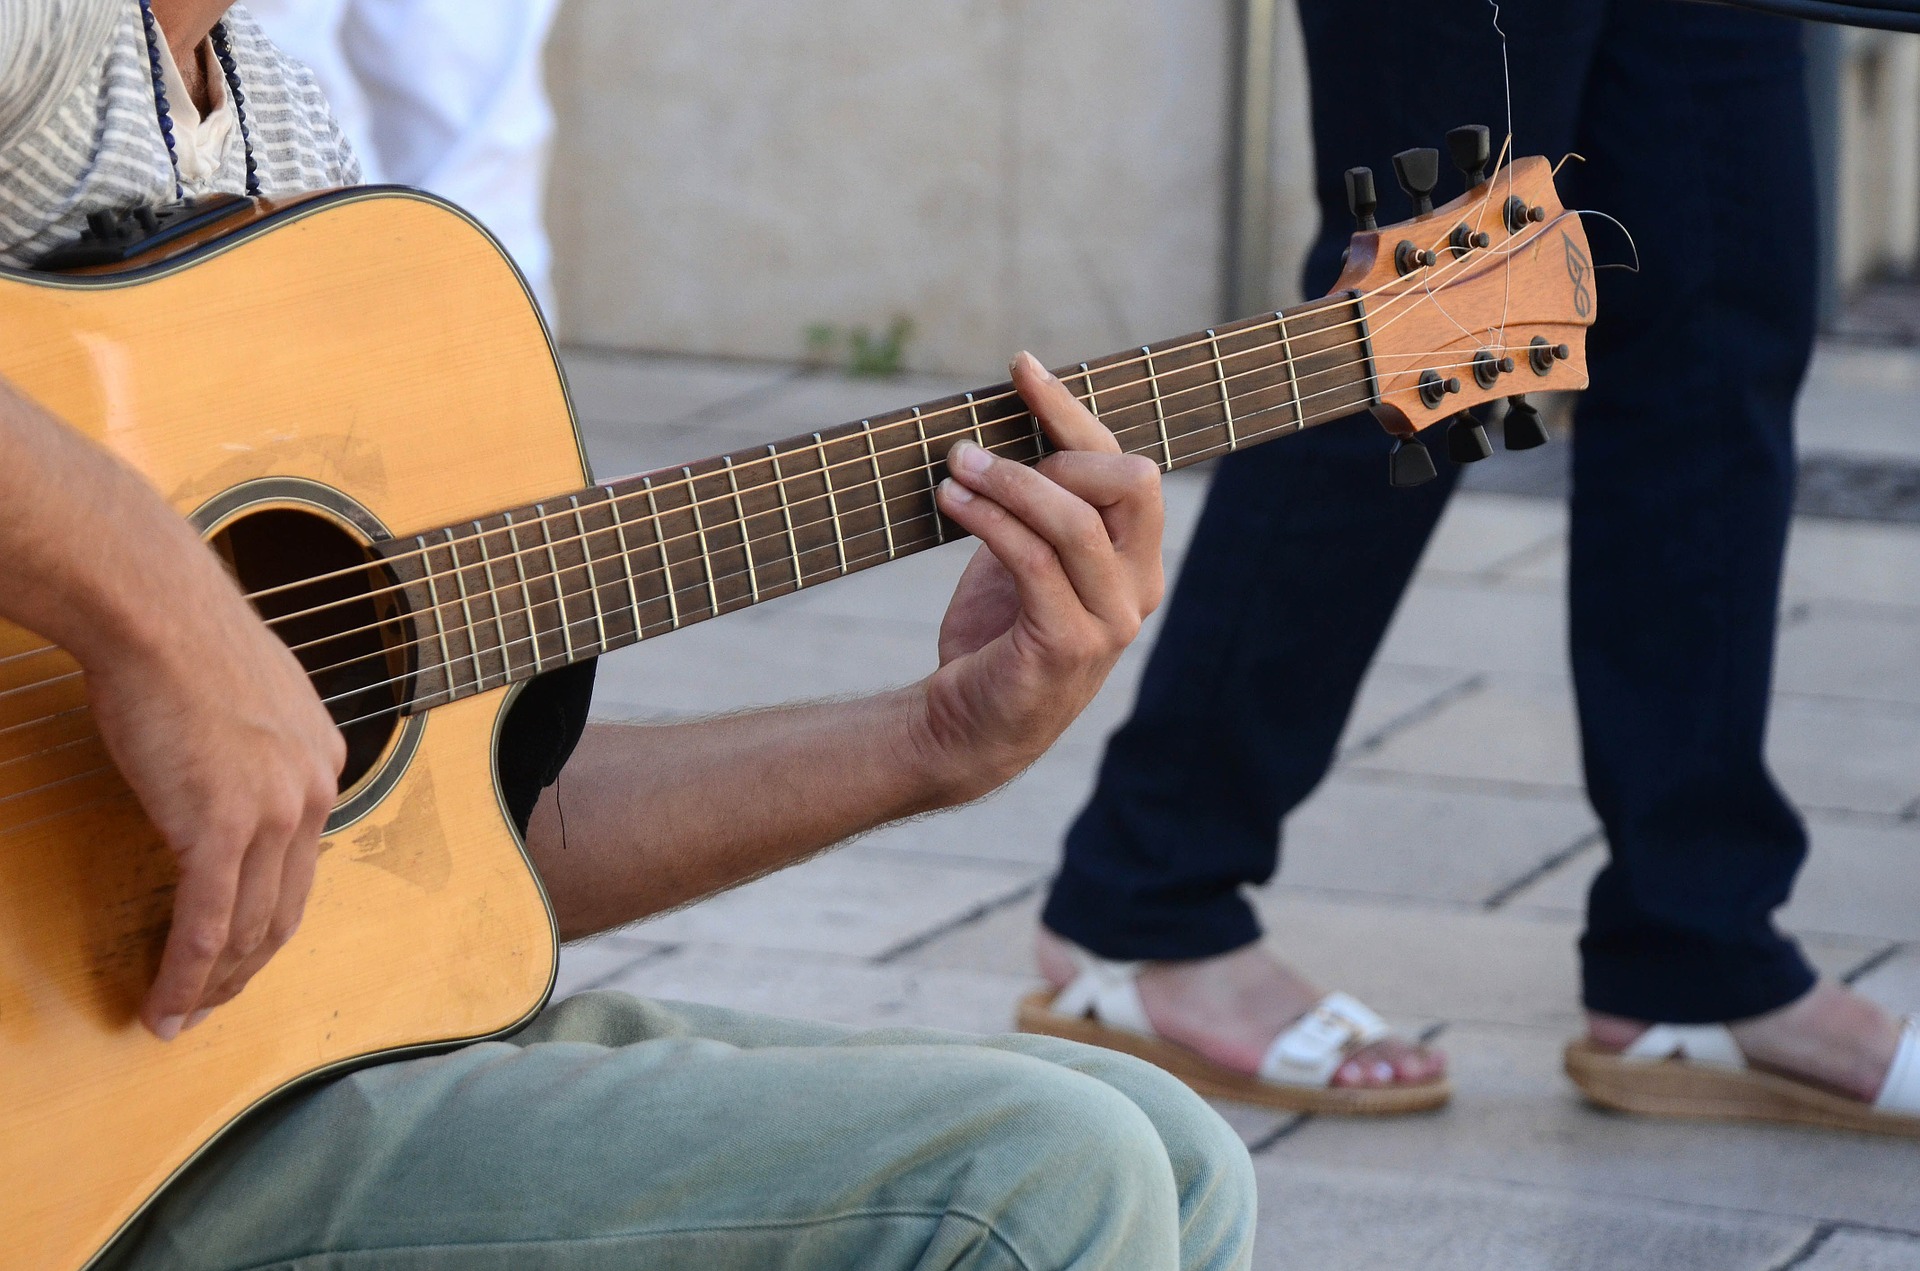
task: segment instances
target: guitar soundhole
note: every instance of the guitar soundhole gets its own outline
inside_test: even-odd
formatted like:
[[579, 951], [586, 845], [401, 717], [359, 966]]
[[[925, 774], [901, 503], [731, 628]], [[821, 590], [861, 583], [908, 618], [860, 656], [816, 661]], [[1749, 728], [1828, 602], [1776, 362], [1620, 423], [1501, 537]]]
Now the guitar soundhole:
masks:
[[340, 789], [349, 792], [379, 764], [404, 721], [399, 709], [407, 699], [413, 663], [395, 579], [362, 542], [328, 518], [300, 509], [270, 508], [243, 515], [212, 536], [212, 544], [222, 553], [262, 616], [295, 653], [342, 731], [349, 750]]

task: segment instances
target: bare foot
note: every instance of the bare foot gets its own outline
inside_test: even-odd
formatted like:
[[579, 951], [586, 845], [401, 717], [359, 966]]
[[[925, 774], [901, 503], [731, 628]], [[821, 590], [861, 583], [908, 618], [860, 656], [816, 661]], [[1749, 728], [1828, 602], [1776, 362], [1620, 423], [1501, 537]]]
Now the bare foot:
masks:
[[[1237, 1072], [1255, 1073], [1274, 1039], [1321, 1000], [1325, 993], [1279, 962], [1258, 943], [1222, 956], [1192, 961], [1150, 963], [1142, 968], [1137, 983], [1143, 1007], [1156, 1034]], [[1332, 1084], [1343, 1088], [1425, 1083], [1445, 1075], [1445, 1055], [1398, 1038], [1387, 1038], [1356, 1051], [1333, 1075]], [[1041, 974], [1058, 990], [1067, 986], [1078, 974], [1070, 943], [1042, 926], [1035, 945]]]
[[[1897, 1050], [1901, 1034], [1901, 1022], [1877, 1004], [1838, 983], [1823, 980], [1801, 998], [1773, 1012], [1729, 1024], [1745, 1058], [1755, 1067], [1812, 1083], [1871, 1104], [1877, 1098]], [[1650, 1026], [1643, 1022], [1589, 1012], [1589, 1036], [1598, 1047], [1614, 1051], [1624, 1050]]]

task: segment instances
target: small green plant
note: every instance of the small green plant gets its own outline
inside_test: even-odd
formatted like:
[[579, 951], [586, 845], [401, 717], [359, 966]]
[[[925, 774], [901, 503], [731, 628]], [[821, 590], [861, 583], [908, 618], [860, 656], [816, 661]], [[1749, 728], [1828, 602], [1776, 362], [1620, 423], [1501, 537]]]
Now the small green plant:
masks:
[[861, 325], [844, 330], [827, 323], [812, 323], [804, 329], [805, 361], [817, 367], [843, 367], [852, 375], [882, 377], [900, 374], [905, 368], [906, 347], [913, 334], [914, 326], [910, 318], [896, 315], [883, 333], [876, 335], [869, 326]]

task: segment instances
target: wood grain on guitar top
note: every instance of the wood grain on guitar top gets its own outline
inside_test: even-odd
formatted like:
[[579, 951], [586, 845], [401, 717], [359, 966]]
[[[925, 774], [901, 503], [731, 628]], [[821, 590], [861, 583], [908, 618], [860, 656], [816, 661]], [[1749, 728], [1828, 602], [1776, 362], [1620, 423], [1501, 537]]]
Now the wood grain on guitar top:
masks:
[[[326, 840], [303, 929], [240, 998], [170, 1046], [155, 1041], [135, 1021], [171, 911], [172, 861], [110, 766], [84, 712], [85, 692], [70, 660], [32, 635], [0, 623], [0, 1105], [7, 1113], [0, 1149], [0, 1268], [63, 1271], [83, 1266], [145, 1199], [238, 1113], [299, 1076], [372, 1053], [505, 1031], [537, 1009], [549, 987], [556, 954], [550, 915], [495, 794], [490, 753], [504, 688], [435, 710], [399, 783], [364, 817]], [[269, 477], [296, 477], [348, 493], [397, 534], [451, 523], [583, 485], [583, 464], [551, 349], [518, 279], [483, 235], [436, 204], [394, 196], [335, 202], [179, 271], [124, 285], [54, 285], [0, 278], [0, 373], [143, 472], [183, 514], [236, 485]]]

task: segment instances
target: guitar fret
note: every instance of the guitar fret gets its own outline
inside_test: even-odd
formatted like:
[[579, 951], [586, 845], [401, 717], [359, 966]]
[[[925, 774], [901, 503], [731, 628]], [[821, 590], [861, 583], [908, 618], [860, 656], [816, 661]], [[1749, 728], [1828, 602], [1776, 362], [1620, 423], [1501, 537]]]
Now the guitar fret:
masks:
[[737, 471], [731, 456], [727, 456], [723, 460], [739, 524], [743, 551], [746, 557], [751, 603], [757, 604], [760, 599], [760, 590], [757, 578], [757, 569], [752, 550], [752, 539], [738, 481]]
[[878, 504], [882, 519], [889, 560], [895, 559], [897, 553], [884, 482], [884, 478], [875, 444], [870, 420], [862, 420], [863, 428], [878, 494]]
[[969, 392], [965, 394], [975, 442], [985, 448], [986, 448], [976, 401], [973, 393]]
[[1213, 329], [1207, 329], [1206, 334], [1210, 344], [1215, 365], [1227, 430], [1229, 451], [1237, 450], [1238, 446], [1235, 424], [1225, 372], [1217, 337]]
[[767, 448], [773, 468], [783, 518], [790, 547], [792, 564], [795, 576], [794, 587], [796, 591], [804, 586], [800, 553], [785, 480], [781, 470], [779, 453], [775, 445], [769, 444]]
[[424, 579], [427, 583], [437, 639], [440, 648], [446, 683], [445, 689], [449, 702], [457, 697], [451, 653], [446, 638], [444, 619], [439, 598], [434, 568], [425, 535], [419, 535], [416, 540], [420, 548], [420, 555], [424, 568]]
[[599, 652], [606, 652], [609, 646], [603, 611], [600, 599], [596, 568], [591, 549], [591, 544], [576, 494], [568, 497], [579, 534], [579, 539], [599, 641]]
[[499, 588], [494, 575], [493, 566], [482, 523], [478, 520], [471, 522], [482, 559], [482, 563], [488, 587], [488, 597], [496, 630], [502, 663], [503, 683], [511, 683], [513, 676], [513, 671], [509, 649], [509, 640], [501, 609]]
[[718, 616], [720, 610], [712, 561], [701, 506], [701, 501], [695, 480], [690, 467], [683, 467], [682, 471], [687, 485], [691, 509], [696, 523], [696, 536], [706, 577], [706, 589], [709, 597], [710, 615]]
[[1153, 356], [1149, 346], [1140, 346], [1146, 369], [1146, 377], [1151, 389], [1156, 421], [1163, 453], [1162, 470], [1168, 472], [1174, 470], [1166, 415], [1156, 372], [1153, 365]]
[[841, 575], [849, 573], [848, 559], [845, 547], [843, 529], [827, 456], [821, 434], [817, 432], [812, 435], [821, 463], [821, 474], [826, 490], [831, 520], [833, 525]]
[[[929, 499], [937, 499], [934, 475], [935, 466], [931, 453], [930, 444], [927, 436], [924, 416], [920, 407], [914, 407], [913, 414], [922, 451], [929, 488]], [[943, 545], [945, 541], [944, 532], [944, 519], [937, 509], [937, 500], [932, 506], [932, 515], [936, 533], [937, 545]]]
[[1096, 419], [1100, 419], [1100, 413], [1097, 403], [1097, 394], [1091, 375], [1088, 363], [1083, 362], [1078, 365], [1087, 390], [1086, 404], [1089, 411]]
[[518, 528], [510, 511], [502, 515], [509, 534], [511, 554], [523, 599], [523, 607], [526, 615], [528, 638], [533, 658], [535, 675], [541, 674], [544, 669], [543, 657], [540, 647], [538, 626], [522, 549], [518, 540]]
[[639, 640], [644, 639], [646, 635], [632, 553], [627, 537], [624, 520], [620, 505], [620, 497], [614, 494], [613, 487], [605, 487], [609, 497], [609, 505], [615, 528], [622, 564], [621, 574], [625, 577], [635, 625], [634, 639]]
[[453, 531], [450, 527], [445, 530], [461, 605], [469, 644], [469, 660], [473, 663], [476, 680], [476, 691], [484, 691], [486, 678], [484, 667], [480, 657], [479, 641], [456, 539]]
[[656, 496], [650, 478], [643, 478], [643, 485], [656, 540], [655, 546], [660, 557], [672, 628], [676, 630], [682, 625], [677, 603], [677, 591], [665, 542], [664, 530], [657, 504]]
[[1300, 395], [1297, 370], [1290, 344], [1290, 338], [1285, 325], [1284, 314], [1276, 312], [1274, 316], [1280, 339], [1294, 407], [1296, 414], [1295, 431], [1303, 430], [1306, 426], [1302, 400]]
[[559, 613], [565, 653], [567, 663], [572, 664], [576, 659], [571, 633], [572, 621], [568, 612], [562, 572], [560, 568], [549, 528], [549, 516], [543, 504], [535, 504], [534, 509], [541, 531], [542, 539], [551, 570]]

